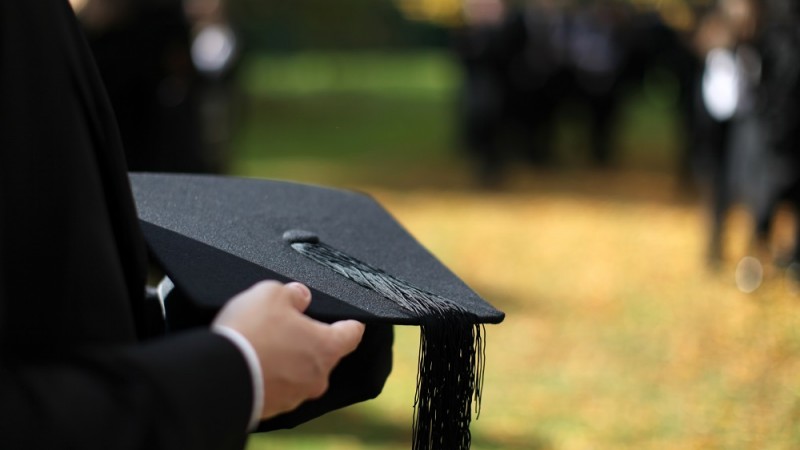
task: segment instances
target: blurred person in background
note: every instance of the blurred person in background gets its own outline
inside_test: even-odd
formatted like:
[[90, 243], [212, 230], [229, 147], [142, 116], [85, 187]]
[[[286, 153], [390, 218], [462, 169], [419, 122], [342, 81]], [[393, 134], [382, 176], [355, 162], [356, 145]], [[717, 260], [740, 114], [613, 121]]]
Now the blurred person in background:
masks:
[[170, 172], [219, 172], [225, 168], [225, 146], [230, 135], [230, 76], [237, 55], [235, 37], [227, 23], [221, 0], [71, 0], [85, 30], [117, 117], [130, 170]]
[[[710, 179], [712, 223], [710, 233], [709, 259], [714, 267], [723, 259], [722, 237], [726, 213], [735, 202], [741, 202], [753, 217], [755, 224], [749, 251], [754, 258], [742, 258], [740, 267], [760, 278], [775, 263], [793, 268], [793, 276], [797, 276], [797, 262], [799, 258], [800, 228], [800, 158], [798, 151], [800, 124], [800, 61], [796, 58], [800, 51], [800, 23], [794, 2], [781, 0], [722, 0], [706, 16], [697, 33], [697, 49], [705, 59], [698, 105], [698, 129], [700, 157], [706, 157], [703, 172]], [[776, 254], [771, 242], [773, 224], [780, 202], [788, 202], [794, 210], [796, 226], [793, 248], [788, 255]]]
[[508, 19], [510, 59], [506, 78], [508, 97], [509, 120], [519, 132], [519, 149], [528, 162], [539, 165], [548, 165], [554, 163], [553, 144], [557, 109], [568, 90], [565, 60], [567, 52], [565, 48], [567, 28], [566, 3], [555, 0], [536, 0], [510, 10]]
[[620, 106], [630, 87], [641, 88], [648, 72], [654, 68], [673, 74], [679, 85], [679, 102], [688, 110], [693, 62], [682, 39], [662, 21], [658, 15], [634, 11], [626, 2], [576, 2], [565, 0], [533, 0], [518, 4], [506, 5], [498, 0], [470, 0], [463, 3], [464, 24], [457, 34], [456, 48], [463, 70], [461, 122], [466, 147], [477, 162], [484, 185], [496, 185], [502, 177], [503, 167], [511, 157], [522, 155], [527, 162], [542, 165], [556, 164], [553, 142], [559, 109], [572, 101], [587, 112], [589, 134], [588, 157], [598, 167], [614, 163], [613, 139], [617, 130]]
[[715, 266], [721, 261], [723, 251], [722, 247], [723, 229], [726, 215], [733, 202], [733, 182], [731, 178], [730, 131], [731, 121], [735, 113], [739, 89], [737, 79], [735, 58], [733, 52], [737, 43], [735, 35], [728, 18], [718, 8], [713, 8], [703, 16], [695, 34], [695, 47], [700, 59], [704, 61], [703, 67], [697, 76], [695, 127], [695, 152], [696, 166], [701, 185], [707, 188], [711, 224], [709, 237], [708, 258], [710, 265]]
[[631, 19], [626, 8], [620, 2], [588, 2], [575, 9], [570, 18], [568, 41], [568, 51], [575, 95], [580, 102], [588, 107], [590, 119], [590, 152], [592, 161], [598, 166], [605, 166], [611, 164], [613, 139], [618, 111], [623, 92], [624, 73], [626, 69], [630, 39], [626, 36], [627, 26]]
[[202, 158], [207, 168], [212, 171], [222, 171], [226, 168], [230, 154], [229, 146], [235, 129], [237, 94], [235, 78], [241, 57], [241, 41], [234, 29], [228, 15], [225, 0], [184, 0], [184, 10], [191, 26], [192, 42], [190, 52], [193, 65], [197, 71], [197, 93], [202, 142]]
[[787, 255], [778, 255], [779, 265], [788, 265], [792, 270], [792, 276], [797, 277], [800, 273], [797, 269], [800, 258], [800, 58], [800, 16], [797, 3], [790, 0], [763, 0], [760, 5], [763, 11], [758, 34], [758, 40], [762, 58], [762, 86], [759, 92], [760, 96], [756, 113], [763, 130], [763, 159], [758, 189], [759, 195], [753, 211], [756, 223], [755, 244], [755, 253], [768, 257], [773, 253], [769, 247], [769, 240], [776, 211], [781, 201], [788, 201], [794, 211], [796, 232], [793, 250]]
[[466, 148], [477, 167], [481, 184], [488, 187], [496, 186], [501, 181], [503, 160], [500, 135], [505, 123], [509, 99], [507, 89], [507, 69], [510, 58], [509, 34], [506, 25], [507, 21], [506, 6], [503, 0], [465, 0], [463, 5], [464, 25], [456, 34], [455, 49], [463, 69], [463, 84], [459, 104], [460, 108], [459, 113], [462, 134]]

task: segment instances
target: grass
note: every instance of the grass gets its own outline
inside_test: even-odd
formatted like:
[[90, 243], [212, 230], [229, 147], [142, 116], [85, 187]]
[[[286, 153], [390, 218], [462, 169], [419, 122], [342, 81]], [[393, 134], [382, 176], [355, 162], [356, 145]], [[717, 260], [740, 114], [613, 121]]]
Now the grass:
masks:
[[[454, 79], [423, 83], [413, 68], [447, 63], [446, 59], [422, 53], [416, 66], [413, 55], [402, 55], [403, 63], [391, 66], [407, 75], [390, 80], [409, 80], [409, 96], [388, 94], [347, 81], [307, 92], [298, 87], [256, 86], [258, 65], [245, 87], [252, 96], [250, 115], [237, 142], [234, 172], [356, 188], [371, 193], [441, 260], [508, 316], [502, 325], [488, 327], [487, 370], [482, 416], [473, 425], [473, 449], [800, 449], [800, 306], [797, 286], [778, 269], [768, 273], [764, 284], [751, 295], [737, 289], [734, 277], [736, 262], [745, 254], [749, 220], [740, 209], [733, 212], [726, 238], [726, 259], [717, 272], [704, 266], [705, 231], [704, 211], [698, 200], [677, 189], [671, 172], [657, 169], [671, 162], [676, 146], [674, 120], [657, 104], [636, 96], [625, 109], [624, 129], [618, 141], [624, 160], [618, 170], [593, 171], [581, 163], [579, 146], [583, 136], [565, 119], [560, 150], [568, 164], [558, 170], [538, 170], [512, 165], [504, 190], [485, 191], [474, 188], [468, 166], [455, 150], [449, 106]], [[418, 338], [415, 328], [397, 327], [395, 367], [379, 399], [338, 411], [295, 429], [252, 436], [248, 449], [392, 450], [409, 448]], [[785, 232], [792, 219], [782, 217], [776, 240], [786, 246]], [[293, 61], [274, 62], [276, 73], [294, 73]], [[371, 56], [379, 74], [388, 56]], [[360, 60], [359, 71], [370, 71], [370, 63]], [[423, 95], [420, 86], [440, 86]]]
[[452, 147], [454, 137], [452, 124], [456, 106], [453, 100], [457, 71], [442, 55], [425, 53], [403, 54], [360, 53], [355, 55], [329, 53], [313, 54], [257, 58], [248, 63], [241, 72], [247, 98], [245, 121], [236, 143], [236, 150], [247, 162], [306, 159], [345, 162], [368, 162], [440, 160], [443, 152]]

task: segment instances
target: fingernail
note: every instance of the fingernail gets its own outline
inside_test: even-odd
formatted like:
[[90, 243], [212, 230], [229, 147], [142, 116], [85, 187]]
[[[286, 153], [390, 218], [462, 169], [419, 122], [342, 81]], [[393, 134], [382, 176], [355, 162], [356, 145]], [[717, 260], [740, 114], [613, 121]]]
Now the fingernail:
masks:
[[305, 298], [308, 299], [311, 297], [311, 293], [309, 289], [304, 285], [302, 283], [296, 282], [291, 282], [286, 284], [286, 286], [295, 290], [299, 293]]

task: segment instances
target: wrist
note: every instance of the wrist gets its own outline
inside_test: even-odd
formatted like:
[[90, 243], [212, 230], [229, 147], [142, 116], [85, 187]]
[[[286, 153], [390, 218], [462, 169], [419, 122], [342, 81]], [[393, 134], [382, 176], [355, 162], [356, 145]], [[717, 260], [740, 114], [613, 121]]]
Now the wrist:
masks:
[[251, 376], [253, 400], [251, 413], [247, 431], [253, 431], [258, 425], [264, 405], [264, 395], [263, 376], [260, 359], [254, 348], [247, 338], [238, 331], [230, 327], [224, 325], [214, 324], [211, 328], [213, 332], [223, 336], [233, 343], [240, 351], [246, 362]]

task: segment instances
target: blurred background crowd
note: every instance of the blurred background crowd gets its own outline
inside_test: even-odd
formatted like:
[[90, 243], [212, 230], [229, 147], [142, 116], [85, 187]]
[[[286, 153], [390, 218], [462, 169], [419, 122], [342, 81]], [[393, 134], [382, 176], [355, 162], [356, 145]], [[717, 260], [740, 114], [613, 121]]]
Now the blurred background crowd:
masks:
[[[774, 215], [780, 201], [800, 206], [797, 144], [800, 77], [800, 37], [797, 7], [791, 0], [731, 0], [653, 3], [617, 0], [489, 0], [411, 1], [341, 4], [332, 8], [317, 1], [295, 6], [307, 13], [286, 13], [291, 8], [244, 0], [71, 0], [86, 29], [119, 120], [131, 170], [224, 172], [232, 155], [229, 147], [235, 131], [236, 71], [250, 40], [257, 51], [289, 51], [316, 46], [386, 48], [435, 46], [453, 51], [462, 73], [454, 114], [462, 151], [474, 163], [476, 179], [487, 188], [501, 186], [506, 165], [523, 162], [539, 166], [559, 166], [554, 143], [559, 112], [566, 105], [580, 105], [589, 133], [586, 156], [598, 168], [615, 165], [615, 137], [619, 128], [620, 108], [631, 91], [645, 89], [648, 82], [669, 80], [682, 141], [675, 151], [675, 167], [684, 182], [698, 183], [706, 189], [711, 217], [708, 258], [713, 265], [722, 257], [722, 236], [726, 213], [734, 203], [744, 204], [754, 217], [753, 252], [766, 254]], [[422, 31], [411, 24], [414, 19], [436, 23]], [[799, 251], [783, 256], [785, 266], [800, 258]], [[379, 10], [377, 20], [359, 9]], [[247, 18], [250, 11], [262, 21]]]
[[[502, 141], [507, 128], [517, 128], [517, 148], [530, 163], [553, 164], [552, 137], [554, 112], [571, 98], [587, 106], [591, 133], [588, 157], [599, 167], [614, 164], [613, 134], [616, 129], [618, 111], [627, 89], [640, 89], [654, 72], [675, 80], [676, 112], [685, 137], [678, 156], [679, 168], [708, 188], [712, 217], [708, 258], [713, 265], [722, 257], [722, 230], [726, 213], [734, 202], [743, 202], [755, 217], [754, 252], [765, 253], [777, 204], [784, 199], [798, 208], [798, 148], [800, 85], [800, 26], [794, 1], [722, 0], [694, 10], [692, 25], [672, 23], [656, 10], [637, 11], [632, 4], [620, 2], [560, 2], [544, 0], [511, 7], [498, 0], [465, 1], [466, 27], [460, 32], [457, 49], [465, 67], [463, 122], [469, 150], [479, 162], [484, 183], [496, 184], [508, 146]], [[791, 263], [800, 254], [786, 255]]]

